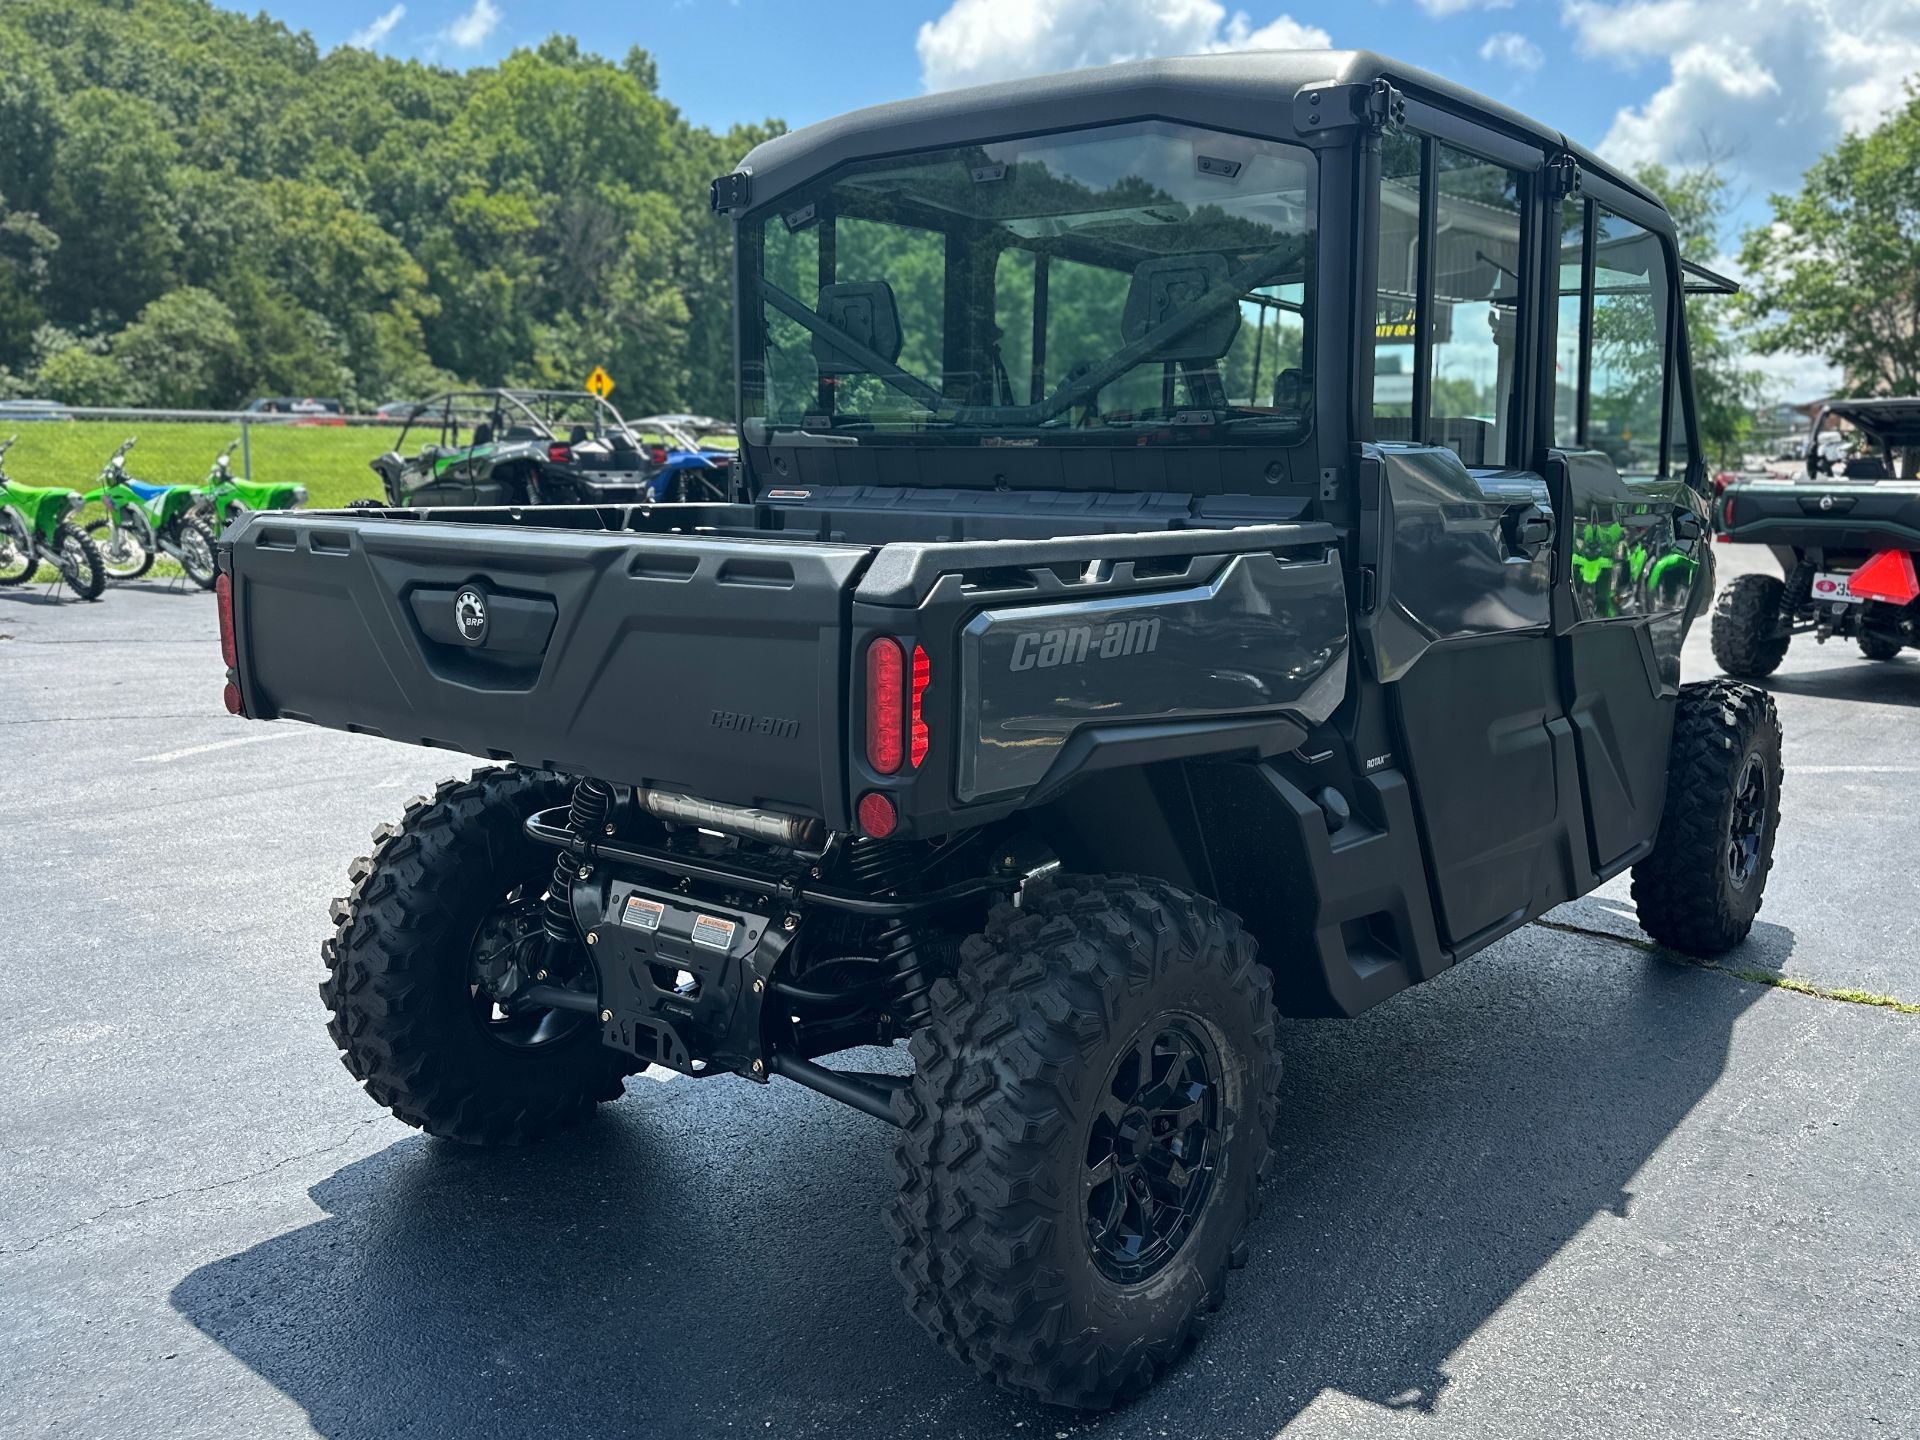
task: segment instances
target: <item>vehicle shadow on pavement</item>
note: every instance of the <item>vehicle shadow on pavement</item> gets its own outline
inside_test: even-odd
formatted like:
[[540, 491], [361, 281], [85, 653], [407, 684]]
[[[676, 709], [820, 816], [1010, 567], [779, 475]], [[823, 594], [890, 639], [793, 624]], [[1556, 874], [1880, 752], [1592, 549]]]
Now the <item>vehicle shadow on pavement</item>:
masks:
[[1914, 707], [1920, 707], [1920, 664], [1904, 655], [1892, 661], [1870, 661], [1858, 658], [1855, 663], [1826, 669], [1771, 675], [1761, 682], [1768, 690], [1801, 697]]
[[739, 1081], [629, 1081], [629, 1097], [580, 1130], [532, 1151], [483, 1153], [412, 1137], [337, 1171], [309, 1192], [330, 1217], [191, 1272], [170, 1296], [183, 1316], [301, 1406], [326, 1437], [667, 1435], [1017, 1436], [1158, 1430], [1267, 1440], [1329, 1390], [1399, 1411], [1443, 1406], [1450, 1358], [1586, 1226], [1632, 1223], [1634, 1176], [1722, 1075], [1733, 1027], [1764, 989], [1599, 941], [1534, 930], [1355, 1022], [1288, 1022], [1286, 1107], [1251, 1258], [1205, 1338], [1145, 1401], [1111, 1416], [1083, 1419], [1006, 1397], [953, 1363], [903, 1314], [879, 1211], [889, 1192], [885, 1128], [781, 1083], [753, 1094]]

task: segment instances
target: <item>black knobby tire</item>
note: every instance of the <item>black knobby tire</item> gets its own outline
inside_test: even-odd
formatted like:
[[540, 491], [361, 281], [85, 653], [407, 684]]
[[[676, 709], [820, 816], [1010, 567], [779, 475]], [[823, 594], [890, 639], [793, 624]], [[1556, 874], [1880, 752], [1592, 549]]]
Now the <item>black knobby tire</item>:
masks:
[[62, 523], [54, 531], [53, 550], [68, 562], [61, 570], [62, 579], [79, 598], [86, 601], [97, 601], [105, 590], [107, 578], [102, 558], [96, 542], [83, 530], [69, 523]]
[[1664, 812], [1653, 851], [1632, 868], [1632, 893], [1642, 928], [1660, 945], [1705, 958], [1722, 954], [1745, 939], [1761, 906], [1779, 822], [1782, 775], [1780, 726], [1772, 697], [1759, 688], [1724, 680], [1682, 686], [1677, 704]]
[[374, 852], [350, 865], [351, 894], [333, 904], [336, 931], [321, 947], [328, 974], [319, 991], [332, 1015], [328, 1027], [346, 1066], [372, 1097], [403, 1121], [438, 1136], [478, 1145], [522, 1144], [581, 1120], [599, 1102], [619, 1098], [626, 1066], [604, 1045], [589, 1015], [555, 1041], [527, 1049], [502, 1044], [477, 1015], [469, 968], [479, 927], [516, 888], [537, 898], [553, 868], [553, 852], [524, 836], [523, 821], [534, 810], [566, 803], [571, 783], [548, 772], [489, 768], [410, 802], [401, 824], [376, 829]]
[[184, 516], [177, 522], [176, 539], [181, 551], [181, 568], [187, 578], [202, 589], [211, 590], [216, 587], [218, 571], [212, 530], [205, 522], [193, 516]]
[[[899, 1189], [888, 1223], [900, 1247], [894, 1266], [913, 1314], [949, 1351], [1005, 1388], [1054, 1404], [1097, 1409], [1141, 1391], [1183, 1351], [1203, 1313], [1219, 1307], [1229, 1266], [1243, 1261], [1277, 1115], [1280, 1074], [1271, 978], [1234, 915], [1159, 882], [1128, 877], [1064, 877], [1028, 888], [1022, 907], [996, 906], [983, 933], [965, 943], [957, 976], [933, 987], [931, 1022], [911, 1041], [917, 1076], [895, 1104], [902, 1126], [893, 1161]], [[1208, 1185], [1183, 1240], [1150, 1274], [1127, 1283], [1104, 1272], [1089, 1220], [1093, 1205], [1082, 1186], [1129, 1052], [1167, 1018], [1203, 1033], [1218, 1073], [1217, 1138], [1206, 1142]]]
[[1726, 674], [1740, 678], [1760, 678], [1773, 672], [1784, 658], [1790, 645], [1790, 633], [1783, 633], [1780, 612], [1785, 590], [1783, 580], [1762, 573], [1740, 576], [1722, 591], [1711, 620], [1710, 636], [1713, 658]]
[[1901, 652], [1903, 647], [1899, 642], [1874, 633], [1861, 633], [1858, 638], [1859, 649], [1865, 658], [1876, 661], [1889, 661], [1895, 659]]

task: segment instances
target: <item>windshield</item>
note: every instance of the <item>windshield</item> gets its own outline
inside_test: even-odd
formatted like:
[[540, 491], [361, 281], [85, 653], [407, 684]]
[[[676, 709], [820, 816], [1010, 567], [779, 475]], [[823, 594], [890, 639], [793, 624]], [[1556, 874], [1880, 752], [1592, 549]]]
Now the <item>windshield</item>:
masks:
[[1315, 162], [1300, 147], [1151, 121], [860, 162], [781, 200], [742, 230], [746, 299], [762, 320], [745, 338], [743, 411], [751, 428], [876, 434], [918, 432], [1087, 441], [1123, 428], [1130, 442], [1203, 440], [1255, 428], [1286, 444], [1303, 437], [1310, 421]]

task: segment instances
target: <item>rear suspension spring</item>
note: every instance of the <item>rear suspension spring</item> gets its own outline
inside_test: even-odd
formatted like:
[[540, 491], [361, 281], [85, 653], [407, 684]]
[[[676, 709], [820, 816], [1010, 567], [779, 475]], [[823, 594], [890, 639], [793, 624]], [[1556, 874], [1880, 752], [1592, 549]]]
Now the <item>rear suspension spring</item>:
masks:
[[572, 909], [571, 892], [573, 884], [584, 864], [576, 853], [603, 833], [614, 802], [614, 794], [610, 785], [600, 779], [586, 778], [575, 784], [567, 823], [579, 842], [575, 850], [564, 850], [557, 856], [549, 888], [544, 925], [550, 944], [556, 947], [570, 947], [578, 943], [579, 936]]
[[907, 1030], [918, 1030], [931, 1020], [930, 990], [937, 976], [925, 963], [912, 928], [898, 918], [888, 922], [880, 938], [884, 966], [889, 969], [888, 986], [894, 1018]]
[[1803, 608], [1810, 602], [1816, 571], [1813, 563], [1803, 560], [1798, 563], [1786, 577], [1779, 615], [1779, 623], [1783, 629], [1790, 628]]

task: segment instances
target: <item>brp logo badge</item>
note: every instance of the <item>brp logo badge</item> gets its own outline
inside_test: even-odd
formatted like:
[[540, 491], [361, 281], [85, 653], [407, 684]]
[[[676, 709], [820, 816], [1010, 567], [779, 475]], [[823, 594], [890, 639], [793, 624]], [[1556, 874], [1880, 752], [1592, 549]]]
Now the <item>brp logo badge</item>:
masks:
[[489, 619], [485, 598], [478, 589], [470, 586], [462, 589], [456, 594], [453, 604], [455, 624], [462, 638], [471, 645], [478, 646], [483, 644], [488, 633]]
[[1817, 502], [1819, 508], [1823, 511], [1830, 511], [1834, 508], [1835, 502], [1832, 495], [1822, 495]]

